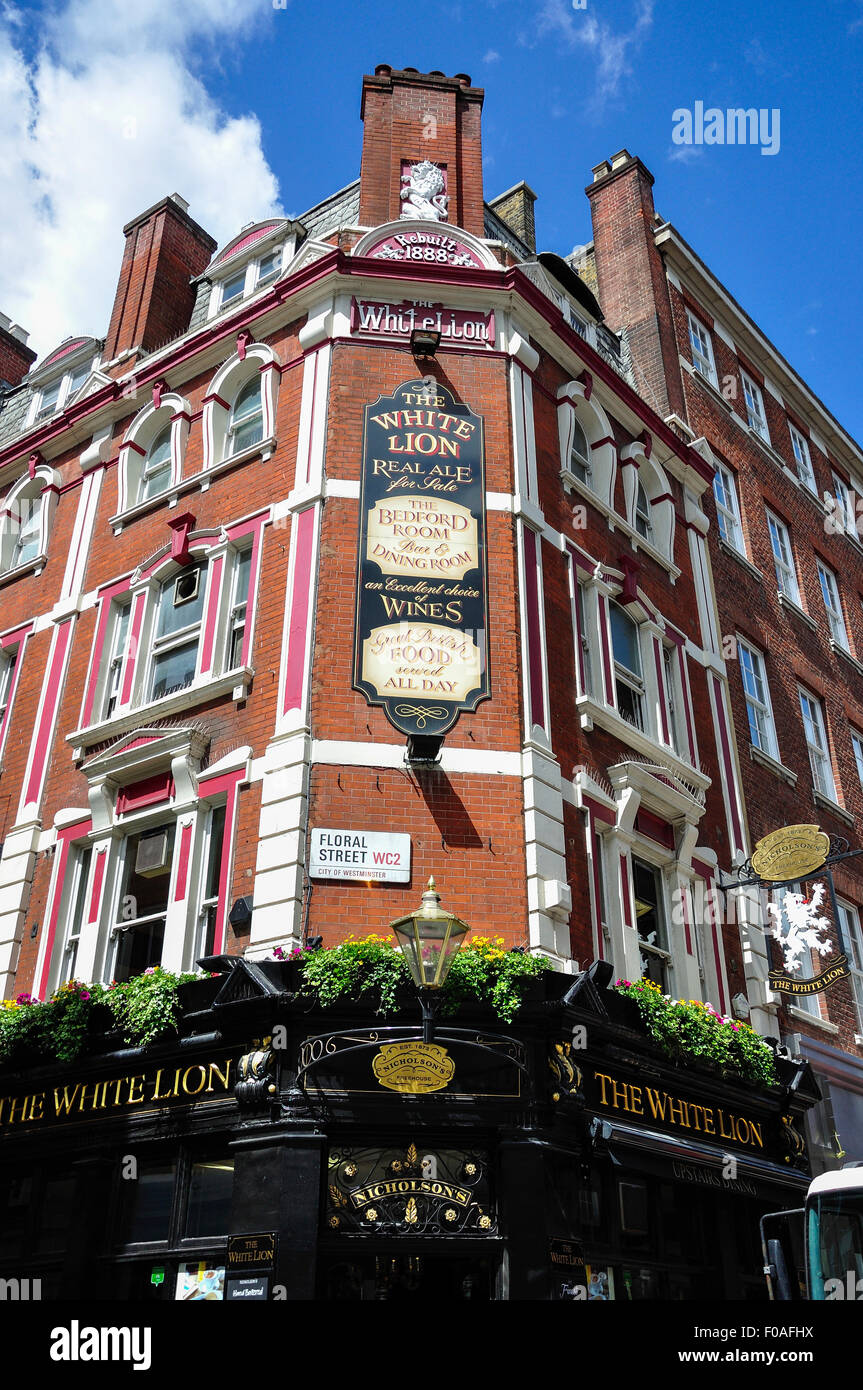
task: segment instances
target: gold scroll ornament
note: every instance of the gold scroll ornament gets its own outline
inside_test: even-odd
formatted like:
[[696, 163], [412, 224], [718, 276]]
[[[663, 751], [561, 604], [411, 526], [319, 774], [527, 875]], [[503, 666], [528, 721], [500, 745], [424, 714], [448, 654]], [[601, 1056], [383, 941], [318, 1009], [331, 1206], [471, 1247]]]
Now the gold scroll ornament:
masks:
[[830, 845], [829, 836], [816, 825], [800, 824], [783, 827], [758, 840], [751, 861], [752, 867], [761, 879], [773, 882], [793, 881], [812, 873], [822, 866], [829, 852]]

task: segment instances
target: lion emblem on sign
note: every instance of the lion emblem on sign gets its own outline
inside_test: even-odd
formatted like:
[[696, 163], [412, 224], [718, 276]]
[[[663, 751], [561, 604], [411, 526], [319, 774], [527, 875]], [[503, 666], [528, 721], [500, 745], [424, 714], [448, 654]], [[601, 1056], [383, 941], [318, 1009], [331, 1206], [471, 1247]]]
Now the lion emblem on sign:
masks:
[[829, 930], [830, 920], [819, 913], [825, 894], [824, 885], [819, 882], [814, 885], [810, 900], [800, 893], [787, 891], [782, 895], [781, 904], [767, 903], [767, 910], [774, 922], [767, 930], [780, 944], [784, 953], [786, 970], [792, 973], [800, 972], [802, 960], [813, 950], [823, 955], [833, 951], [830, 942], [822, 938], [822, 934]]
[[445, 192], [446, 183], [443, 171], [431, 161], [425, 160], [411, 166], [408, 172], [402, 174], [400, 195], [403, 205], [400, 218], [414, 218], [433, 221], [444, 221], [448, 218], [447, 206], [449, 199]]

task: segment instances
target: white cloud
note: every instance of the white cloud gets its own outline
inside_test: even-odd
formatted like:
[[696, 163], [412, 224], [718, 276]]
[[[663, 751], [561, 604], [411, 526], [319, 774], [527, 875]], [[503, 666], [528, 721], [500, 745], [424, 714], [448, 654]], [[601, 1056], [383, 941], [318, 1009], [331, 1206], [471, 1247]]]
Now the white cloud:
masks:
[[704, 153], [703, 147], [691, 145], [692, 146], [674, 146], [670, 147], [667, 157], [669, 161], [688, 163], [695, 161], [702, 157]]
[[630, 56], [652, 25], [654, 0], [636, 0], [632, 25], [627, 31], [615, 32], [608, 23], [596, 17], [593, 7], [575, 10], [566, 0], [544, 0], [537, 15], [536, 40], [552, 35], [572, 49], [585, 49], [595, 62], [595, 100], [600, 105], [609, 98], [617, 95], [624, 77], [631, 74]]
[[246, 222], [279, 210], [277, 183], [262, 151], [260, 126], [255, 116], [230, 117], [216, 105], [191, 67], [186, 47], [200, 51], [217, 42], [232, 54], [235, 39], [246, 37], [263, 10], [258, 0], [138, 0], [133, 4], [107, 0], [74, 0], [45, 21], [38, 50], [31, 53], [20, 13], [7, 8], [0, 16], [0, 179], [6, 207], [16, 214], [0, 221], [0, 309], [29, 330], [31, 344], [41, 357], [69, 333], [105, 334], [123, 248], [122, 225], [173, 190], [189, 200], [191, 213], [221, 244]]
[[500, 53], [493, 49], [489, 49], [482, 58], [482, 63], [491, 64], [500, 60]]

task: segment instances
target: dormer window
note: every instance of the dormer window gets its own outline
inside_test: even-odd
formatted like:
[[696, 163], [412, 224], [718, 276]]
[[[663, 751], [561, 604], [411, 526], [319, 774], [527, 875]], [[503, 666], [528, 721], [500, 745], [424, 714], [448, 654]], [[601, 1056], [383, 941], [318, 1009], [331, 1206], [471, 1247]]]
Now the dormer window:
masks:
[[280, 220], [268, 222], [246, 230], [218, 254], [206, 273], [212, 283], [209, 310], [211, 316], [237, 305], [244, 299], [277, 279], [294, 244], [295, 237], [285, 240], [291, 224]]
[[[57, 349], [38, 369], [33, 382], [34, 397], [29, 424], [43, 423], [71, 403], [93, 369], [98, 345], [94, 340], [81, 339]], [[56, 359], [56, 367], [52, 370], [52, 365]], [[77, 362], [68, 360], [77, 357]]]

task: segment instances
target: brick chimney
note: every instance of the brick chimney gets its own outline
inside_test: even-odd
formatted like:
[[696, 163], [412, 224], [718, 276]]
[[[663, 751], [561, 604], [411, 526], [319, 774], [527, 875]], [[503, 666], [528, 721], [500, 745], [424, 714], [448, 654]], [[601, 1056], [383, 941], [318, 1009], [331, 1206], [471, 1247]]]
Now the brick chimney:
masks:
[[0, 388], [17, 386], [30, 369], [37, 356], [36, 352], [27, 347], [28, 334], [4, 314], [0, 313]]
[[497, 215], [519, 238], [532, 254], [536, 255], [536, 243], [534, 205], [537, 195], [523, 180], [515, 186], [489, 201], [489, 206]]
[[[195, 297], [191, 277], [201, 274], [212, 258], [217, 243], [187, 214], [187, 202], [176, 193], [162, 199], [123, 227], [126, 243], [105, 348], [105, 361], [109, 362], [129, 348], [138, 347], [142, 355], [181, 335], [188, 328]], [[126, 370], [131, 362], [128, 358], [119, 369]]]
[[655, 214], [652, 191], [654, 177], [639, 159], [622, 150], [593, 169], [594, 182], [586, 190], [591, 206], [599, 301], [608, 327], [615, 331], [626, 328], [639, 392], [663, 418], [674, 412], [685, 418], [682, 385], [664, 265], [654, 240]]
[[473, 87], [466, 73], [449, 78], [438, 72], [420, 74], [416, 69], [394, 70], [387, 65], [378, 65], [373, 76], [363, 77], [361, 116], [364, 122], [359, 219], [361, 226], [371, 227], [399, 219], [404, 205], [400, 195], [403, 175], [415, 164], [428, 160], [440, 168], [446, 180], [447, 216], [443, 225], [457, 225], [481, 238], [484, 234], [481, 131], [482, 89]]

